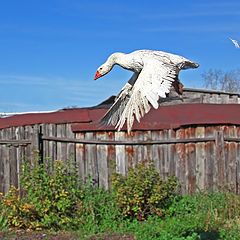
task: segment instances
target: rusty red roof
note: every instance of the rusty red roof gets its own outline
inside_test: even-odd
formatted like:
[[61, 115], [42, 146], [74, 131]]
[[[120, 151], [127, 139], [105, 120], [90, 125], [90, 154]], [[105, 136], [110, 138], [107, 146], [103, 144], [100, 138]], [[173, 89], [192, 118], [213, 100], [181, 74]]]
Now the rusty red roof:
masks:
[[[156, 130], [173, 128], [173, 129], [188, 125], [222, 124], [231, 124], [240, 125], [240, 104], [182, 104], [178, 105], [162, 106], [157, 109], [153, 109], [141, 119], [140, 123], [134, 123], [133, 130]], [[61, 124], [66, 123], [72, 123], [72, 128], [73, 132], [86, 131], [92, 131], [113, 130], [115, 127], [102, 126], [98, 122], [108, 109], [104, 108], [79, 108], [77, 109], [67, 109], [49, 113], [32, 113], [10, 116], [11, 117], [0, 118], [0, 129], [16, 126], [20, 126], [49, 123]]]
[[39, 124], [44, 123], [57, 123], [55, 124], [68, 123], [79, 122], [83, 123], [86, 122], [90, 122], [91, 120], [89, 116], [89, 112], [88, 109], [82, 108], [84, 109], [67, 109], [54, 112], [44, 113], [34, 113], [20, 114], [2, 118], [0, 118], [0, 129], [7, 128], [7, 127], [20, 126]]

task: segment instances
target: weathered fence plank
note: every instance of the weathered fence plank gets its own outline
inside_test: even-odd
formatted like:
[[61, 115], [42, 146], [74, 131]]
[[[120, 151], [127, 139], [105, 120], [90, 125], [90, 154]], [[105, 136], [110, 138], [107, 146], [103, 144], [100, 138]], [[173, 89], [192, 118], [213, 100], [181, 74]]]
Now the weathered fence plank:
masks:
[[[152, 156], [153, 163], [157, 171], [160, 172], [160, 161], [159, 148], [158, 144], [153, 144], [152, 147], [152, 154], [153, 158]], [[160, 136], [160, 135], [159, 131], [153, 131], [152, 134], [152, 140], [155, 141], [155, 140], [159, 140]]]
[[[126, 166], [127, 168], [125, 153], [125, 146], [123, 145], [119, 145], [115, 147], [116, 149], [116, 172], [121, 174], [126, 175]], [[115, 140], [118, 140], [123, 141], [125, 138], [125, 132], [115, 132]]]
[[[3, 167], [4, 177], [3, 184], [4, 182], [4, 192], [7, 192], [9, 190], [10, 184], [10, 160], [9, 149], [10, 145], [5, 145], [2, 150]], [[10, 136], [11, 129], [3, 129], [3, 139], [11, 139]]]
[[[108, 154], [107, 146], [105, 145], [97, 145], [97, 158], [98, 176], [98, 182], [99, 186], [104, 188], [107, 189], [109, 188], [109, 181], [108, 177], [109, 177], [108, 173], [108, 169], [107, 152]], [[108, 137], [106, 132], [99, 132], [97, 135], [97, 139], [102, 140], [106, 140], [107, 138]]]
[[[176, 144], [176, 155], [177, 153], [176, 161], [176, 175], [179, 180], [181, 186], [181, 190], [183, 194], [187, 193], [186, 178], [186, 163], [185, 148], [185, 144], [181, 143], [177, 143], [179, 144]], [[183, 128], [176, 131], [176, 139], [184, 139], [185, 137], [185, 129]]]
[[[108, 186], [111, 187], [111, 177], [116, 171], [116, 149], [114, 145], [107, 145], [107, 154], [108, 170]], [[114, 141], [115, 138], [115, 134], [112, 132], [107, 132], [109, 142], [110, 141]]]
[[[205, 183], [205, 169], [206, 171], [205, 165], [207, 164], [206, 147], [206, 143], [202, 142], [200, 143], [196, 143], [196, 170], [195, 168], [196, 174], [196, 185], [200, 190], [204, 189]], [[205, 135], [205, 128], [203, 127], [196, 127], [195, 133], [195, 137], [198, 138], [203, 138]]]
[[[134, 160], [133, 155], [134, 157], [133, 149], [133, 145], [125, 145], [125, 151], [126, 155], [125, 153], [126, 157], [125, 155], [126, 159], [125, 160], [127, 165], [126, 168], [126, 173], [128, 172], [128, 168], [131, 167], [135, 166], [132, 164], [134, 164]], [[130, 141], [132, 141], [133, 137], [133, 133], [132, 132], [128, 134], [127, 132], [125, 135], [125, 140]]]
[[[85, 152], [85, 146], [86, 145], [77, 143], [76, 146], [76, 165], [78, 169], [78, 173], [79, 175], [82, 179], [84, 181], [87, 176], [86, 174], [87, 170], [86, 169]], [[85, 135], [84, 133], [77, 133], [76, 135], [76, 139], [84, 139]]]
[[[216, 151], [215, 142], [211, 141], [205, 143], [205, 158], [204, 171], [202, 172], [202, 176], [204, 179], [204, 184], [202, 189], [214, 190], [214, 184], [217, 172], [214, 170], [216, 169], [215, 164], [219, 164], [216, 161]], [[216, 135], [215, 134], [215, 128], [212, 126], [206, 126], [205, 129], [205, 136], [207, 137]]]
[[226, 182], [226, 175], [225, 156], [225, 148], [223, 131], [218, 131], [215, 133], [216, 139], [216, 152], [215, 165], [216, 163], [215, 174], [216, 176], [214, 180], [215, 180], [215, 184], [219, 186], [225, 186]]
[[[196, 147], [194, 143], [189, 143], [185, 145], [186, 166], [186, 182], [187, 180], [186, 187], [186, 191], [191, 194], [195, 191], [196, 187]], [[190, 127], [185, 129], [185, 137], [188, 138], [194, 138], [195, 136], [195, 128]]]
[[[16, 186], [18, 185], [17, 166], [17, 154], [16, 147], [12, 145], [9, 148], [9, 156], [10, 174], [10, 185]], [[15, 129], [15, 127], [12, 127], [10, 132], [10, 136], [9, 136], [11, 140], [16, 140]]]
[[[76, 151], [75, 153], [76, 150], [75, 143], [69, 142], [68, 144], [67, 142], [67, 147], [66, 151], [67, 159], [68, 160], [72, 162], [75, 162], [76, 158], [75, 160]], [[66, 124], [66, 136], [70, 138], [75, 138], [75, 134], [72, 132], [71, 128], [71, 124]]]
[[[91, 176], [93, 180], [97, 183], [99, 178], [98, 176], [97, 161], [97, 157], [96, 148], [97, 150], [96, 144], [86, 144], [85, 151], [86, 151], [85, 155], [86, 159], [86, 177]], [[87, 132], [85, 135], [85, 138], [88, 140], [96, 140], [95, 137], [95, 133], [91, 132]]]
[[[57, 160], [63, 160], [61, 161], [67, 162], [67, 143], [65, 142], [57, 142]], [[57, 127], [57, 137], [63, 137], [63, 138], [67, 136], [66, 129], [66, 124], [58, 124]]]
[[[3, 153], [4, 153], [3, 151], [4, 145], [0, 145], [0, 192], [4, 192], [5, 184], [4, 179], [5, 175], [4, 170], [4, 157]], [[0, 131], [0, 139], [4, 138], [3, 137], [3, 131]]]

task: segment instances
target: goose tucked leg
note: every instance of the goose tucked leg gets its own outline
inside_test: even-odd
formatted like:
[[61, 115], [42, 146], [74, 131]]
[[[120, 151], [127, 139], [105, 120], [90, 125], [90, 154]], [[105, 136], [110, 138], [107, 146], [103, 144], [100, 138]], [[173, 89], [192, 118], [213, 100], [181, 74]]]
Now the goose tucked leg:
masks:
[[183, 88], [184, 86], [178, 79], [176, 80], [172, 83], [172, 85], [177, 93], [180, 95], [184, 94], [183, 93]]

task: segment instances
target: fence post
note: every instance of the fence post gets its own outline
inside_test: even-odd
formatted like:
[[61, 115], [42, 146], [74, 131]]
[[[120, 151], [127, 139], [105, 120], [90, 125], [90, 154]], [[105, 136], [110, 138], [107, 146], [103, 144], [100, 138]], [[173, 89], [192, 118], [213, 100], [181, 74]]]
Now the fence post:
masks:
[[32, 137], [32, 144], [31, 149], [32, 147], [32, 163], [36, 164], [36, 159], [40, 165], [40, 163], [43, 163], [43, 146], [42, 133], [42, 129], [41, 125], [38, 129], [38, 127], [34, 127]]
[[38, 144], [39, 148], [39, 164], [42, 164], [43, 162], [43, 138], [42, 140], [43, 135], [42, 130], [42, 126], [40, 126], [40, 129], [38, 135], [38, 142], [39, 146]]

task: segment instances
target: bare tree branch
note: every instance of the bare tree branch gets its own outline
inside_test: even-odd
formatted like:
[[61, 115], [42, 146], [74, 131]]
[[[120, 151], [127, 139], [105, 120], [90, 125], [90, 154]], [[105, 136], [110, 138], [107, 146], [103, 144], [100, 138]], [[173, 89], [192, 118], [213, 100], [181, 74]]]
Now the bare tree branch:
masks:
[[204, 87], [210, 89], [217, 90], [221, 90], [229, 92], [239, 92], [240, 90], [240, 69], [233, 70], [226, 72], [221, 71], [223, 70], [215, 69], [209, 69], [209, 70], [203, 73], [202, 76], [202, 77], [204, 81]]

